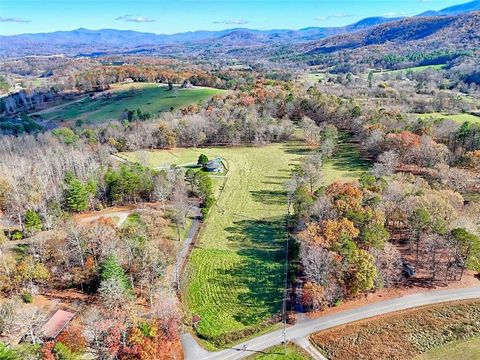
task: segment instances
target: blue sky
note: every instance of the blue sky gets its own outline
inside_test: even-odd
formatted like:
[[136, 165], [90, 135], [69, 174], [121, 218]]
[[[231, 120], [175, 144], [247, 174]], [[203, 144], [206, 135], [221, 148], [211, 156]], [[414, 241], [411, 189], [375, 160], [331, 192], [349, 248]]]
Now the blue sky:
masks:
[[259, 29], [269, 29], [282, 28], [297, 29], [310, 26], [339, 26], [348, 24], [369, 16], [410, 16], [431, 9], [436, 10], [468, 1], [456, 0], [302, 0], [243, 0], [135, 0], [64, 0], [60, 1], [42, 0], [0, 0], [0, 34], [5, 35], [25, 33], [47, 32], [59, 30], [71, 30], [82, 27], [92, 29], [110, 28], [125, 29], [157, 33], [171, 33], [200, 30], [217, 30], [238, 27], [245, 27]]

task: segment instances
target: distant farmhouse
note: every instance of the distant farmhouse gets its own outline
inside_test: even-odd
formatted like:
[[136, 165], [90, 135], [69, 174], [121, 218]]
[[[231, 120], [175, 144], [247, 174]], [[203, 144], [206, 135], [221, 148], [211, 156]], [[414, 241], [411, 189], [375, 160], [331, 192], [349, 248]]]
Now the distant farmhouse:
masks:
[[214, 172], [218, 173], [223, 172], [224, 168], [222, 161], [220, 157], [218, 157], [210, 161], [205, 165], [205, 169], [210, 172]]

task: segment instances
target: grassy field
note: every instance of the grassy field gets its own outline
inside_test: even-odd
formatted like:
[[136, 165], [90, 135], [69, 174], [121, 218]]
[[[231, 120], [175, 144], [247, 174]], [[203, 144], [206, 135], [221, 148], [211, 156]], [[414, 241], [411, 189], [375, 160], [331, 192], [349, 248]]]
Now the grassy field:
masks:
[[[233, 339], [241, 332], [246, 336], [251, 332], [262, 330], [255, 327], [279, 312], [282, 298], [286, 203], [286, 196], [282, 186], [290, 177], [291, 170], [310, 149], [296, 143], [268, 145], [264, 147], [196, 148], [118, 154], [128, 161], [140, 161], [152, 167], [162, 167], [173, 163], [177, 165], [195, 163], [202, 152], [210, 158], [221, 156], [228, 169], [227, 177], [213, 175], [218, 202], [212, 209], [210, 215], [201, 232], [198, 245], [192, 252], [187, 273], [191, 275], [185, 286], [185, 302], [191, 315], [198, 314], [201, 320], [196, 329], [201, 338], [207, 339], [218, 348], [226, 337]], [[356, 145], [342, 142], [333, 158], [325, 164], [325, 185], [337, 179], [354, 179], [367, 169], [367, 163], [361, 160]]]
[[[439, 64], [437, 65], [428, 65], [412, 67], [396, 70], [392, 70], [384, 71], [383, 73], [389, 74], [393, 74], [404, 73], [411, 71], [412, 72], [417, 72], [424, 71], [428, 69], [436, 70], [440, 70], [444, 68], [446, 64]], [[379, 74], [381, 73], [376, 73]]]
[[[412, 359], [419, 355], [436, 349], [441, 351], [441, 346], [447, 346], [446, 351], [449, 345], [456, 341], [469, 339], [479, 334], [480, 330], [480, 300], [475, 300], [442, 304], [403, 311], [338, 327], [312, 335], [312, 339], [330, 360], [358, 359], [371, 360], [381, 359], [402, 360]], [[426, 359], [438, 359], [434, 356]], [[475, 350], [474, 343], [470, 349]]]
[[222, 90], [207, 88], [177, 89], [176, 95], [165, 87], [155, 83], [136, 83], [132, 84], [121, 84], [113, 85], [111, 90], [109, 90], [112, 94], [111, 98], [102, 98], [100, 94], [96, 94], [97, 98], [93, 99], [85, 97], [80, 100], [73, 100], [36, 113], [43, 116], [48, 120], [57, 121], [72, 121], [81, 120], [86, 124], [118, 119], [125, 108], [133, 110], [139, 108], [143, 111], [156, 115], [161, 112], [168, 111], [172, 108], [177, 109], [206, 100], [215, 95], [220, 94]]
[[368, 161], [362, 159], [357, 145], [347, 141], [348, 135], [344, 134], [340, 134], [340, 141], [331, 159], [325, 162], [324, 167], [324, 184], [327, 185], [338, 179], [347, 181], [359, 178], [362, 173], [368, 170], [370, 165]]
[[417, 114], [418, 117], [423, 119], [425, 118], [446, 119], [452, 120], [459, 123], [469, 122], [474, 123], [480, 123], [480, 116], [473, 115], [466, 113], [461, 113], [452, 115], [448, 114], [436, 113], [427, 113], [423, 114]]
[[305, 82], [312, 84], [316, 84], [317, 83], [321, 80], [324, 81], [327, 75], [326, 73], [305, 73], [300, 76], [299, 80]]
[[285, 355], [285, 350], [283, 345], [279, 345], [268, 349], [263, 352], [264, 353], [253, 355], [247, 358], [249, 360], [310, 360], [311, 358], [304, 350], [293, 344], [288, 344], [287, 348], [287, 352]]
[[466, 341], [456, 341], [449, 344], [449, 345], [440, 347], [427, 352], [415, 358], [415, 360], [476, 360], [480, 359], [480, 337], [476, 337]]

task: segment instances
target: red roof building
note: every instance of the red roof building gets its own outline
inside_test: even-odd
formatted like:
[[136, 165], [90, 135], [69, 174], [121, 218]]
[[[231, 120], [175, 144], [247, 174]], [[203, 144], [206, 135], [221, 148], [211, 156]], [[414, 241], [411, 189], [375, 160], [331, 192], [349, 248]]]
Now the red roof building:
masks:
[[75, 314], [67, 311], [61, 310], [57, 310], [53, 316], [44, 324], [41, 330], [44, 337], [48, 339], [55, 339], [64, 328], [65, 328], [75, 315]]

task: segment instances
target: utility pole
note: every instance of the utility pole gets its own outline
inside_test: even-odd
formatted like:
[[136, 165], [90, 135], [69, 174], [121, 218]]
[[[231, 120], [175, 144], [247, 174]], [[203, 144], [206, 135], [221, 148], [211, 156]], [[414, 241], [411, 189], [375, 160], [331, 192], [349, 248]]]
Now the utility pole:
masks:
[[287, 355], [287, 340], [286, 336], [287, 314], [287, 307], [288, 285], [288, 270], [289, 248], [289, 205], [287, 210], [286, 227], [286, 242], [285, 257], [284, 290], [282, 310], [283, 314], [283, 339], [285, 355]]

